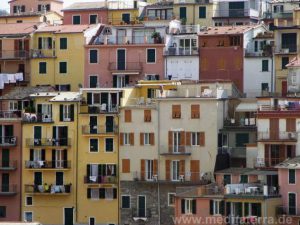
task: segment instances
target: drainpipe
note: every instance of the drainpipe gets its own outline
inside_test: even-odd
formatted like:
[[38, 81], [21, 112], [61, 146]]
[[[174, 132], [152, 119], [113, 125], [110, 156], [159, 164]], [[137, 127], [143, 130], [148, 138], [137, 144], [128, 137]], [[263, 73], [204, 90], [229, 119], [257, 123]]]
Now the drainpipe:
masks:
[[274, 92], [276, 83], [276, 79], [274, 76], [273, 78], [274, 74], [274, 57], [272, 56], [274, 56], [272, 53], [271, 60], [271, 92]]
[[76, 168], [75, 174], [76, 182], [76, 188], [75, 203], [76, 207], [75, 212], [76, 224], [78, 221], [78, 192], [79, 194], [78, 189], [79, 185], [78, 172], [79, 171], [78, 166], [78, 148], [79, 148], [78, 144], [79, 140], [78, 142], [79, 125], [78, 121], [80, 120], [78, 119], [79, 113], [79, 108], [80, 103], [77, 102], [76, 104], [77, 106], [77, 112], [76, 117], [77, 123], [76, 140], [76, 156], [75, 154]]
[[160, 104], [159, 100], [157, 105], [158, 121], [157, 119], [158, 126], [157, 133], [158, 139], [157, 143], [158, 151], [158, 155], [157, 176], [157, 191], [158, 213], [158, 225], [162, 224], [161, 223], [161, 214], [160, 209], [161, 211], [160, 200], [160, 186], [159, 182], [160, 178]]

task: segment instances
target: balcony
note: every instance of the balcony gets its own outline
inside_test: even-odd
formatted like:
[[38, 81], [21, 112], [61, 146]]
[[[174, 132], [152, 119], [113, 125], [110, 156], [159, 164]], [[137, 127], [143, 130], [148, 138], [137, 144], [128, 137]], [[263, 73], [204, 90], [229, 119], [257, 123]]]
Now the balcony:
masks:
[[226, 17], [239, 18], [252, 16], [256, 17], [258, 16], [258, 12], [254, 10], [252, 10], [248, 8], [249, 9], [236, 9], [220, 10], [216, 10], [215, 15], [212, 17]]
[[171, 172], [167, 172], [166, 175], [166, 180], [157, 180], [162, 183], [164, 182], [181, 183], [193, 184], [202, 185], [206, 185], [211, 183], [211, 174], [209, 173], [207, 173], [193, 172], [188, 171], [183, 173], [177, 174], [175, 174]]
[[191, 154], [191, 147], [189, 146], [175, 146], [171, 145], [173, 146], [167, 146], [161, 147], [160, 155], [171, 156], [176, 156], [181, 155], [185, 156], [183, 155], [190, 156]]
[[201, 30], [201, 26], [199, 25], [182, 25], [181, 24], [174, 26], [170, 25], [169, 30], [166, 31], [168, 32], [166, 33], [175, 35], [186, 34], [198, 34]]
[[0, 161], [0, 171], [12, 171], [17, 169], [17, 161], [15, 160], [11, 160], [9, 161]]
[[101, 105], [81, 105], [80, 108], [80, 113], [83, 114], [115, 114], [119, 112], [119, 107], [116, 105], [108, 105], [108, 106], [105, 104]]
[[56, 57], [56, 54], [54, 49], [32, 49], [31, 52], [31, 58], [52, 58]]
[[0, 119], [16, 119], [21, 118], [21, 111], [0, 111]]
[[17, 186], [16, 184], [12, 184], [6, 185], [2, 184], [1, 186], [0, 184], [0, 196], [12, 196], [17, 194]]
[[20, 59], [20, 60], [24, 59], [28, 59], [29, 57], [29, 52], [24, 50], [3, 50], [1, 51], [0, 52], [0, 60], [11, 60]]
[[229, 184], [225, 186], [225, 196], [228, 198], [255, 198], [260, 197], [264, 198], [269, 197], [267, 198], [276, 197], [280, 197], [279, 191], [277, 187], [270, 186], [259, 184], [255, 184], [247, 183], [245, 184]]
[[0, 137], [0, 147], [5, 147], [16, 146], [17, 142], [17, 137], [15, 136], [9, 136], [5, 137]]
[[272, 142], [281, 141], [292, 142], [296, 142], [298, 138], [298, 133], [296, 132], [285, 132], [271, 131], [267, 131], [265, 132], [258, 132], [257, 140], [260, 141]]
[[113, 73], [117, 73], [134, 74], [136, 75], [142, 72], [143, 68], [143, 66], [141, 62], [120, 62], [122, 63], [114, 62], [110, 62], [108, 68], [108, 70], [112, 72]]
[[266, 19], [292, 19], [293, 17], [293, 11], [287, 11], [283, 12], [264, 12], [263, 14], [263, 18]]
[[300, 208], [296, 207], [289, 207], [281, 206], [277, 206], [276, 209], [276, 215], [279, 216], [295, 216], [299, 217], [300, 215]]
[[249, 118], [245, 118], [235, 119], [233, 118], [229, 120], [230, 119], [225, 120], [224, 123], [223, 129], [227, 129], [230, 130], [234, 129], [239, 130], [243, 129], [244, 130], [256, 130], [256, 119], [253, 114], [253, 117]]
[[54, 161], [25, 161], [25, 168], [28, 169], [63, 169], [70, 169], [71, 167], [71, 161], [61, 160], [56, 160]]
[[212, 0], [175, 0], [174, 3], [175, 4], [207, 4], [212, 3]]
[[245, 57], [272, 57], [272, 48], [271, 46], [269, 50], [264, 50], [254, 51], [254, 49], [248, 48], [245, 49]]
[[110, 183], [114, 184], [118, 183], [118, 177], [116, 176], [85, 176], [84, 179], [84, 183], [87, 184], [112, 184]]
[[49, 147], [56, 146], [63, 147], [67, 147], [71, 146], [71, 139], [69, 138], [43, 138], [39, 139], [27, 138], [26, 141], [26, 146], [29, 147]]
[[274, 47], [274, 53], [277, 54], [296, 54], [299, 50], [299, 46], [295, 44], [291, 43], [289, 44], [287, 44], [278, 46], [278, 45]]
[[52, 115], [41, 114], [37, 113], [39, 114], [33, 113], [24, 113], [23, 116], [22, 121], [25, 123], [52, 123], [54, 122], [52, 116]]
[[54, 184], [46, 185], [40, 185], [28, 184], [26, 185], [25, 186], [25, 193], [27, 193], [39, 195], [69, 195], [71, 192], [71, 184], [59, 185], [52, 185]]
[[115, 126], [107, 126], [89, 125], [85, 125], [83, 126], [82, 127], [82, 132], [84, 135], [88, 135], [105, 134], [114, 134], [118, 133], [118, 126], [114, 125]]
[[274, 167], [285, 160], [285, 158], [266, 158], [256, 157], [258, 158], [254, 159], [254, 167], [259, 168], [270, 168]]
[[152, 214], [151, 216], [151, 210], [146, 208], [132, 208], [132, 216], [134, 221], [143, 220], [143, 221], [147, 221], [148, 218], [151, 218]]
[[164, 44], [164, 42], [163, 38], [159, 39], [157, 39], [151, 38], [151, 35], [137, 36], [118, 36], [108, 35], [104, 35], [96, 38], [93, 44], [96, 45], [141, 45], [146, 44], [150, 45], [155, 44]]
[[185, 48], [167, 47], [169, 48], [164, 48], [164, 55], [167, 56], [188, 56], [197, 55], [195, 56], [199, 55], [199, 49], [197, 47], [193, 48]]

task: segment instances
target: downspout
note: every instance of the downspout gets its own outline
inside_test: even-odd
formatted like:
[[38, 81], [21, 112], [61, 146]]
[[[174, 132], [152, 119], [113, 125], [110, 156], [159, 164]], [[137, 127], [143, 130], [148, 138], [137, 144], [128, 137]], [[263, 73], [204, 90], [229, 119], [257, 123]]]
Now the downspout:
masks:
[[[117, 116], [118, 130], [117, 134], [118, 138], [117, 136], [118, 142], [118, 165], [117, 163], [118, 167], [118, 196], [118, 224], [121, 224], [120, 211], [120, 198], [121, 194], [120, 196], [121, 189], [120, 186], [121, 188], [120, 179], [120, 171], [121, 173], [120, 168], [120, 143], [119, 139], [120, 135], [119, 130], [120, 123], [119, 122], [119, 110], [120, 110], [119, 108]], [[119, 101], [119, 105], [120, 107], [120, 103]], [[120, 100], [119, 96], [118, 97]]]
[[157, 191], [158, 213], [158, 225], [162, 224], [161, 223], [161, 214], [160, 209], [161, 211], [160, 200], [160, 186], [159, 182], [160, 178], [160, 106], [159, 108], [160, 103], [158, 100], [157, 105], [158, 121], [157, 120], [158, 126], [157, 132], [158, 138], [157, 144], [158, 150], [158, 161], [157, 165], [158, 169], [157, 187]]
[[79, 127], [79, 123], [78, 123], [79, 121], [78, 116], [79, 118], [79, 104], [77, 101], [76, 105], [77, 103], [77, 119], [76, 117], [77, 123], [76, 140], [76, 153], [75, 157], [76, 165], [76, 172], [75, 176], [76, 180], [76, 192], [75, 199], [76, 211], [75, 215], [76, 219], [76, 224], [78, 221], [78, 193], [79, 193], [77, 189], [78, 189], [79, 185], [78, 172], [79, 171], [78, 168], [78, 148], [79, 150], [78, 141], [79, 143], [78, 135]]
[[274, 58], [272, 53], [271, 60], [271, 92], [274, 92], [276, 83], [276, 78], [272, 77], [274, 76]]

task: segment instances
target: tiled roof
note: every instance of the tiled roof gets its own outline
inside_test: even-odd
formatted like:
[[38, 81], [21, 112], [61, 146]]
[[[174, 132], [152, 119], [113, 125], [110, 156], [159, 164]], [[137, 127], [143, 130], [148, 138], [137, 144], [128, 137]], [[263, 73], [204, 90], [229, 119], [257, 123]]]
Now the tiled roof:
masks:
[[30, 34], [34, 32], [38, 27], [40, 23], [13, 23], [15, 24], [9, 23], [11, 24], [0, 24], [0, 36], [10, 36], [8, 35], [17, 36], [21, 36]]
[[246, 25], [242, 26], [232, 26], [208, 27], [204, 30], [199, 33], [199, 36], [206, 36], [215, 35], [219, 35], [230, 34], [228, 35], [237, 34], [242, 34], [248, 31], [249, 30], [254, 28], [258, 26], [259, 25]]
[[81, 97], [81, 94], [78, 92], [55, 92], [52, 91], [48, 92], [37, 92], [30, 95], [30, 97], [50, 97], [52, 98], [48, 101], [55, 102], [76, 102], [80, 101]]
[[81, 33], [88, 29], [92, 27], [96, 27], [98, 25], [51, 25], [43, 27], [42, 27], [37, 30], [36, 32], [39, 33], [49, 32], [58, 33]]
[[293, 169], [300, 169], [300, 156], [298, 156], [296, 157], [291, 159], [287, 159], [281, 163], [276, 166], [276, 168], [280, 168]]
[[12, 99], [19, 100], [24, 99], [30, 96], [31, 94], [41, 92], [53, 92], [54, 90], [54, 88], [50, 86], [40, 86], [38, 87], [15, 87], [14, 89], [2, 96], [0, 96], [0, 100], [14, 100]]
[[300, 61], [298, 57], [296, 57], [292, 59], [286, 66], [287, 67], [299, 67], [300, 65]]
[[102, 2], [82, 2], [74, 3], [71, 5], [63, 9], [62, 11], [67, 11], [84, 10], [95, 10], [106, 9], [107, 7], [105, 2], [104, 1]]

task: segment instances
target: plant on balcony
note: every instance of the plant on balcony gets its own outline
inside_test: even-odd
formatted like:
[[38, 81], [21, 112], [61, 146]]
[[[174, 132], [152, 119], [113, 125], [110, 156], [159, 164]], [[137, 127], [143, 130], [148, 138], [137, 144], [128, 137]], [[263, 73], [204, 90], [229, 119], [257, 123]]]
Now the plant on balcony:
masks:
[[153, 32], [151, 36], [151, 38], [155, 39], [154, 40], [154, 43], [159, 44], [157, 43], [162, 43], [162, 39], [160, 33], [158, 32]]

